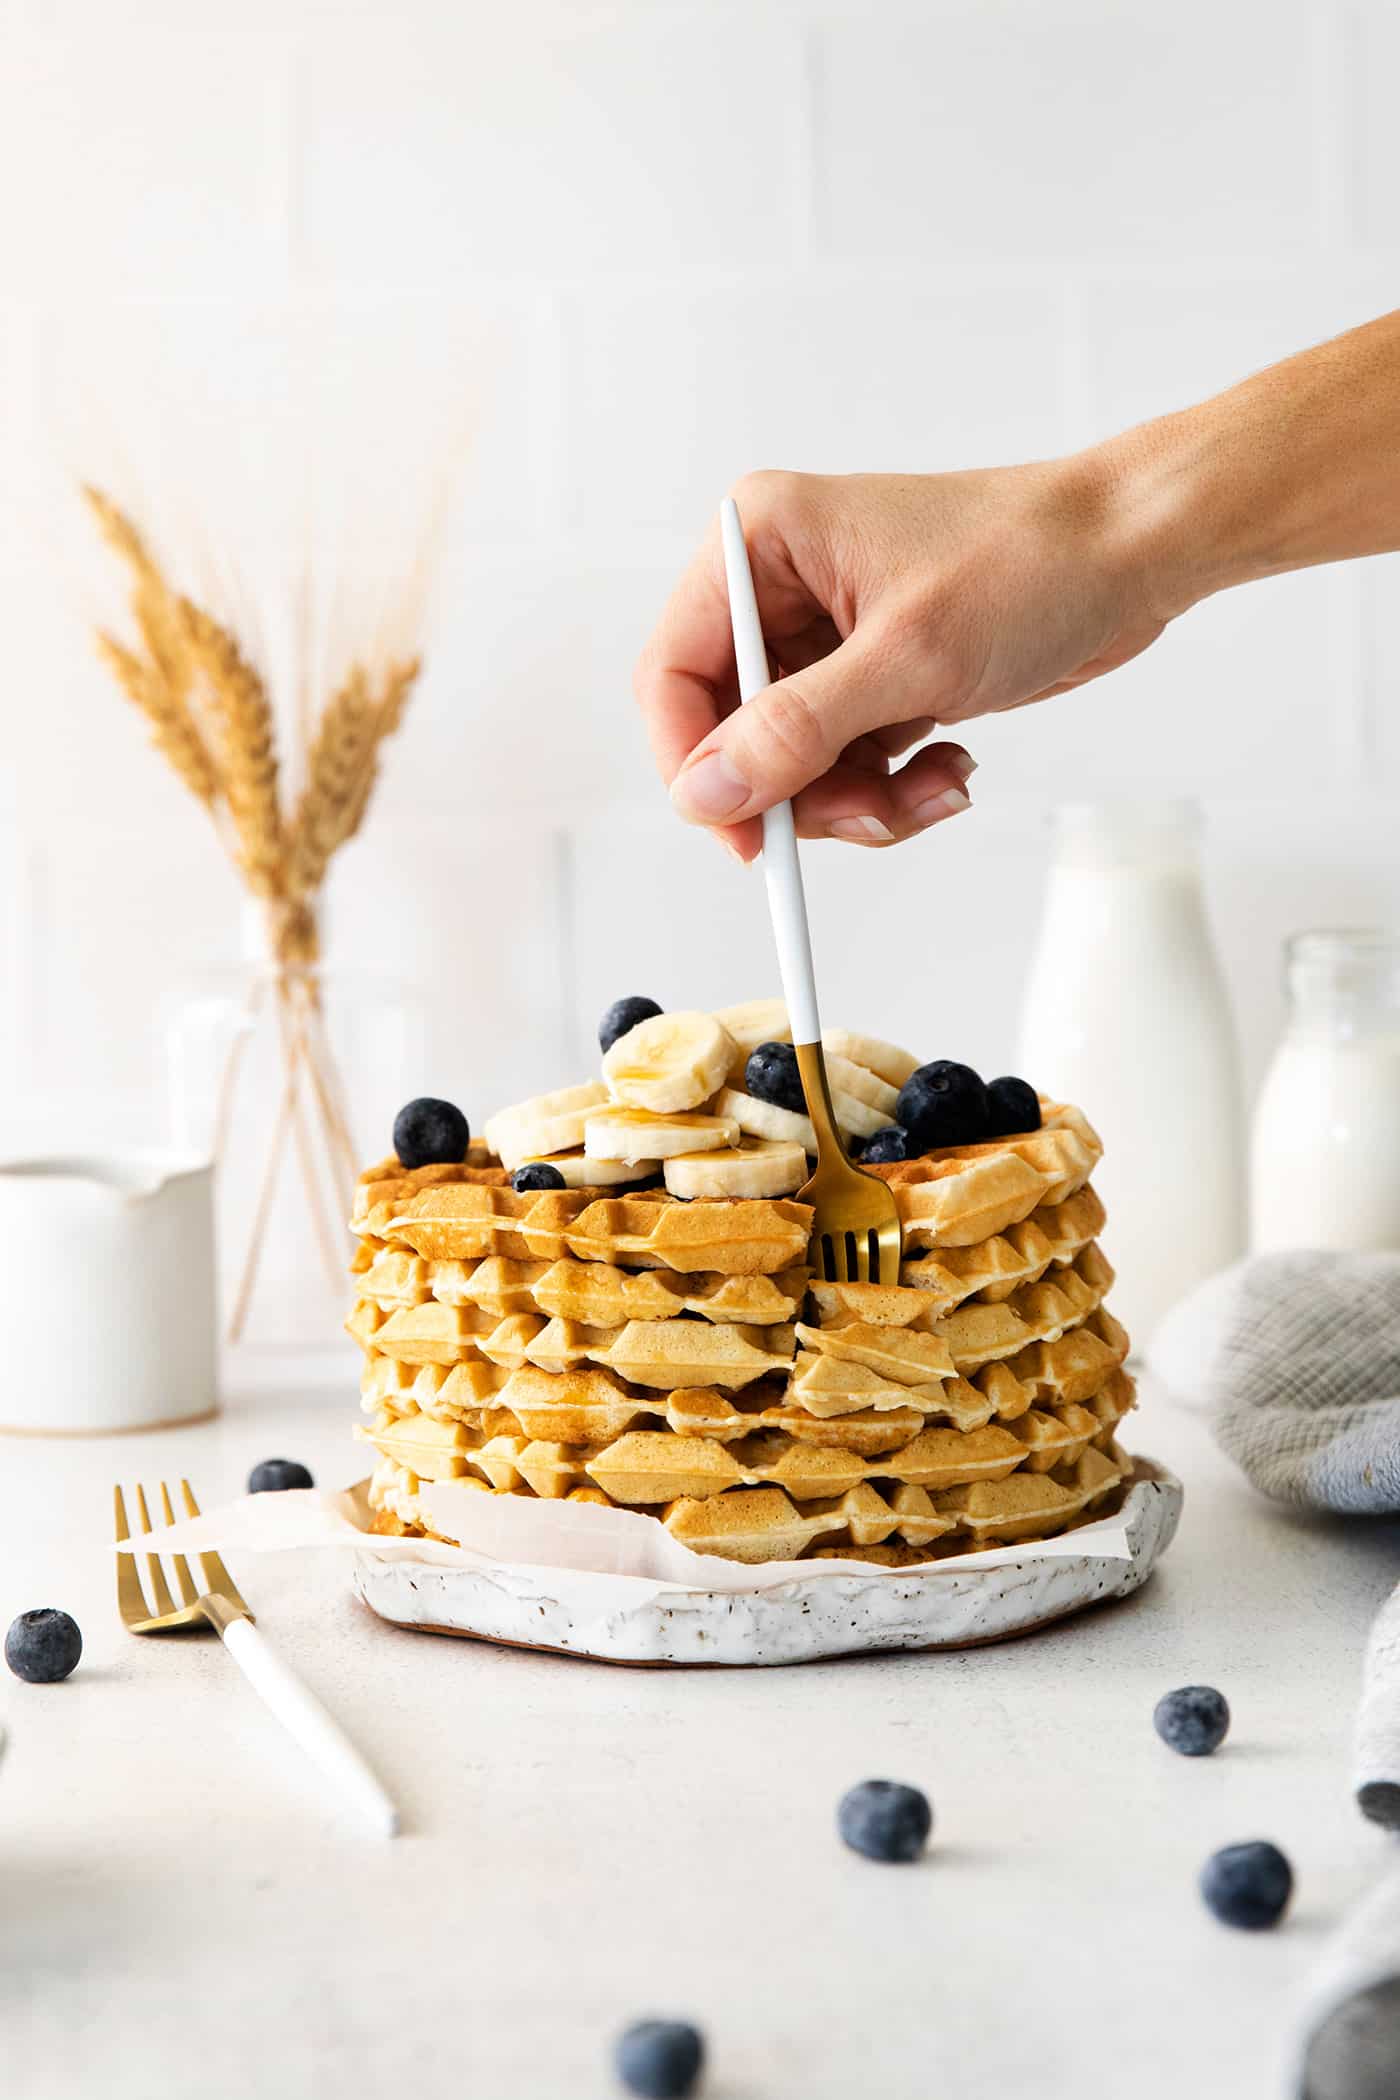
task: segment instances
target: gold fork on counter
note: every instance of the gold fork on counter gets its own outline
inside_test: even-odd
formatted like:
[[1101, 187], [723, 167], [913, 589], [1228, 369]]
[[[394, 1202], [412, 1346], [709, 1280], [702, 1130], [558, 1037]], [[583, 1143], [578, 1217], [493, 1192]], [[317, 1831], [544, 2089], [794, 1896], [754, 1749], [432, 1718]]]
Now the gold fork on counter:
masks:
[[[204, 1589], [197, 1587], [184, 1554], [171, 1553], [170, 1564], [181, 1601], [176, 1603], [157, 1552], [145, 1554], [149, 1602], [133, 1550], [124, 1550], [131, 1538], [121, 1485], [114, 1489], [118, 1605], [126, 1630], [138, 1635], [216, 1632], [246, 1677], [288, 1731], [332, 1782], [337, 1784], [383, 1835], [393, 1836], [398, 1830], [398, 1810], [375, 1775], [336, 1721], [257, 1630], [251, 1613], [217, 1552], [198, 1554]], [[141, 1535], [152, 1529], [144, 1487], [135, 1486], [135, 1505]], [[201, 1513], [188, 1480], [180, 1481], [186, 1516], [196, 1518]], [[176, 1523], [167, 1484], [161, 1480], [158, 1492], [166, 1524]]]
[[[824, 1281], [898, 1283], [903, 1237], [894, 1193], [885, 1182], [851, 1164], [837, 1126], [825, 1067], [805, 900], [791, 804], [783, 801], [763, 815], [763, 863], [768, 900], [798, 1067], [817, 1142], [817, 1167], [798, 1195], [814, 1207], [814, 1267]], [[772, 682], [740, 516], [732, 497], [721, 507], [721, 531], [741, 699], [745, 702]]]

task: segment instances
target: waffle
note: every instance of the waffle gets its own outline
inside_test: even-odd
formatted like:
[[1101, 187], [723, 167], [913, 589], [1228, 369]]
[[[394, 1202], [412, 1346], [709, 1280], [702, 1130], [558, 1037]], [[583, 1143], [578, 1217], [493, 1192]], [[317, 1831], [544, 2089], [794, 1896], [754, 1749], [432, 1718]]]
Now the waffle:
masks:
[[587, 1189], [524, 1194], [478, 1183], [441, 1181], [399, 1200], [389, 1197], [369, 1205], [362, 1222], [370, 1236], [390, 1245], [402, 1246], [428, 1259], [472, 1259], [498, 1253], [516, 1259], [554, 1260], [570, 1254], [587, 1261], [730, 1275], [774, 1274], [806, 1262], [812, 1215], [810, 1207], [787, 1198], [683, 1202], [659, 1191], [604, 1198]]
[[[973, 1296], [994, 1303], [1024, 1283], [1038, 1281], [1051, 1269], [1071, 1262], [1102, 1232], [1107, 1218], [1094, 1188], [1086, 1185], [1060, 1203], [1039, 1206], [1028, 1218], [981, 1242], [967, 1247], [945, 1247], [917, 1254], [901, 1266], [900, 1283], [925, 1293], [934, 1303], [932, 1309], [945, 1312]], [[843, 1286], [822, 1286], [823, 1291], [839, 1291]]]
[[[1128, 1344], [1124, 1330], [1102, 1307], [1079, 1327], [963, 1376], [909, 1383], [882, 1378], [878, 1370], [810, 1352], [791, 1375], [757, 1381], [756, 1396], [768, 1405], [775, 1387], [791, 1412], [828, 1425], [828, 1440], [840, 1440], [843, 1425], [871, 1428], [883, 1416], [945, 1419], [962, 1428], [978, 1428], [995, 1417], [1012, 1421], [1040, 1402], [1078, 1402], [1090, 1399], [1126, 1359]], [[612, 1368], [534, 1362], [513, 1346], [502, 1346], [494, 1358], [472, 1351], [450, 1366], [369, 1352], [362, 1379], [362, 1403], [368, 1411], [417, 1409], [440, 1417], [466, 1419], [483, 1405], [514, 1407], [516, 1392], [528, 1391], [536, 1408], [549, 1398], [561, 1412], [628, 1400], [637, 1411], [660, 1410], [654, 1394], [619, 1377]], [[541, 1371], [551, 1382], [546, 1393], [538, 1381]]]
[[1040, 1130], [971, 1146], [947, 1148], [930, 1157], [873, 1166], [867, 1170], [888, 1182], [896, 1197], [906, 1247], [966, 1247], [1002, 1233], [1044, 1205], [1058, 1205], [1084, 1187], [1102, 1154], [1101, 1141], [1078, 1109], [1062, 1104], [1045, 1104]]
[[[1000, 1541], [1044, 1536], [1089, 1518], [1131, 1470], [1114, 1439], [1133, 1398], [1126, 1335], [1104, 1303], [1114, 1275], [1098, 1244], [1105, 1212], [1089, 1181], [1102, 1147], [1078, 1109], [1043, 1101], [1041, 1129], [872, 1168], [894, 1190], [906, 1244], [898, 1285], [814, 1283], [810, 1266], [811, 1208], [794, 1198], [729, 1194], [683, 1201], [662, 1186], [600, 1189], [582, 1151], [558, 1161], [569, 1186], [517, 1193], [498, 1153], [474, 1141], [464, 1162], [407, 1169], [391, 1157], [361, 1175], [354, 1201], [356, 1303], [346, 1325], [364, 1351], [361, 1434], [377, 1453], [370, 1495], [376, 1526], [413, 1533], [428, 1529], [418, 1494], [425, 1483], [647, 1511], [694, 1549], [746, 1560], [842, 1555], [896, 1567]], [[540, 1115], [600, 1113], [602, 1091], [592, 1083], [511, 1110], [506, 1156], [537, 1157]], [[884, 1117], [891, 1084], [855, 1063], [848, 1091]], [[669, 1113], [682, 1121], [715, 1111], [710, 1100]]]
[[[552, 1382], [548, 1373], [515, 1382], [514, 1398], [503, 1390], [471, 1420], [383, 1408], [363, 1434], [382, 1453], [429, 1479], [451, 1479], [475, 1472], [503, 1492], [524, 1489], [549, 1500], [591, 1483], [620, 1505], [667, 1503], [681, 1496], [696, 1499], [742, 1487], [775, 1484], [797, 1500], [844, 1492], [868, 1477], [935, 1490], [1025, 1470], [1048, 1473], [1105, 1442], [1134, 1403], [1133, 1381], [1115, 1371], [1088, 1405], [1067, 1402], [1028, 1409], [1010, 1427], [998, 1421], [973, 1429], [929, 1426], [917, 1417], [913, 1436], [883, 1433], [886, 1449], [851, 1448], [861, 1439], [815, 1439], [791, 1432], [795, 1411], [778, 1407], [740, 1410], [713, 1391], [685, 1396], [691, 1417], [683, 1428], [612, 1428], [639, 1412], [632, 1397], [617, 1389], [584, 1420], [561, 1422], [544, 1389]], [[593, 1425], [604, 1432], [592, 1440], [569, 1440]], [[602, 1416], [610, 1405], [612, 1418], [605, 1430]]]
[[795, 1330], [791, 1325], [756, 1327], [690, 1318], [628, 1323], [616, 1328], [597, 1328], [570, 1321], [517, 1312], [502, 1319], [471, 1306], [447, 1306], [435, 1301], [387, 1312], [361, 1299], [346, 1326], [361, 1346], [408, 1363], [452, 1364], [475, 1353], [510, 1368], [527, 1362], [550, 1370], [567, 1371], [589, 1362], [611, 1368], [636, 1384], [670, 1390], [710, 1384], [739, 1388], [773, 1371], [786, 1371], [792, 1362]]
[[[659, 1512], [669, 1533], [692, 1550], [752, 1563], [836, 1554], [897, 1567], [988, 1545], [1050, 1535], [1092, 1515], [1118, 1485], [1131, 1476], [1131, 1462], [1111, 1443], [1106, 1449], [1091, 1445], [1055, 1472], [1013, 1473], [999, 1479], [983, 1479], [936, 1491], [901, 1483], [878, 1488], [865, 1479], [838, 1495], [822, 1495], [799, 1504], [780, 1486], [736, 1487], [700, 1497], [680, 1496]], [[387, 1456], [373, 1469], [369, 1503], [387, 1529], [432, 1535], [418, 1498], [422, 1474]], [[592, 1485], [568, 1487], [566, 1498], [606, 1504], [608, 1496]], [[459, 1484], [491, 1492], [492, 1483], [467, 1476]]]
[[[823, 1326], [781, 1323], [762, 1326], [690, 1316], [603, 1326], [519, 1310], [498, 1313], [497, 1306], [533, 1295], [520, 1263], [513, 1279], [498, 1279], [489, 1307], [424, 1298], [412, 1304], [362, 1297], [346, 1325], [361, 1347], [404, 1363], [450, 1365], [480, 1357], [509, 1368], [526, 1363], [562, 1372], [590, 1363], [612, 1368], [635, 1384], [671, 1390], [714, 1383], [737, 1388], [775, 1371], [792, 1372], [792, 1398], [814, 1414], [828, 1415], [912, 1404], [936, 1412], [940, 1383], [1020, 1355], [1038, 1341], [1052, 1345], [1082, 1326], [1121, 1362], [1127, 1339], [1107, 1315], [1091, 1327], [1113, 1272], [1092, 1242], [1073, 1265], [992, 1304], [970, 1301], [939, 1320], [932, 1317], [918, 1293], [899, 1291], [910, 1324], [864, 1322], [848, 1288]], [[1090, 1349], [1094, 1365], [1107, 1358]]]
[[[701, 1199], [687, 1204], [658, 1190], [604, 1198], [585, 1188], [519, 1196], [476, 1148], [465, 1165], [400, 1169], [396, 1160], [382, 1163], [360, 1178], [351, 1229], [379, 1244], [400, 1245], [430, 1259], [475, 1258], [495, 1252], [527, 1260], [573, 1254], [584, 1260], [739, 1274], [769, 1273], [804, 1260], [810, 1226], [810, 1209], [789, 1199]], [[1047, 1103], [1041, 1130], [870, 1169], [893, 1187], [907, 1244], [912, 1249], [971, 1247], [1006, 1232], [1041, 1209], [1059, 1206], [1084, 1188], [1103, 1148], [1078, 1109]]]
[[799, 1313], [811, 1274], [806, 1267], [755, 1275], [680, 1274], [663, 1270], [629, 1271], [610, 1264], [583, 1262], [567, 1257], [551, 1262], [516, 1261], [499, 1255], [473, 1260], [431, 1260], [390, 1248], [382, 1248], [364, 1271], [359, 1293], [384, 1309], [421, 1305], [432, 1297], [447, 1305], [473, 1304], [499, 1315], [530, 1310], [596, 1327], [619, 1326], [630, 1320], [665, 1321], [687, 1312], [716, 1320], [762, 1325], [793, 1321]]

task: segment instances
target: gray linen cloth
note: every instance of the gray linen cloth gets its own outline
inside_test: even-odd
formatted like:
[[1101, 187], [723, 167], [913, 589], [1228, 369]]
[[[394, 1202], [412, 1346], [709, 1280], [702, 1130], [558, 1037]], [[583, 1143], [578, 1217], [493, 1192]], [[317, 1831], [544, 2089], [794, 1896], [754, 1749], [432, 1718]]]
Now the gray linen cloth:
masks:
[[[1173, 1310], [1155, 1334], [1147, 1357], [1152, 1370], [1180, 1399], [1209, 1409], [1217, 1442], [1264, 1494], [1289, 1505], [1351, 1515], [1400, 1513], [1400, 1255], [1292, 1252], [1251, 1258], [1211, 1279]], [[1400, 1868], [1392, 1864], [1370, 1898], [1344, 1922], [1314, 1984], [1304, 2013], [1294, 2091], [1304, 2100], [1395, 2100], [1400, 2093]], [[1378, 1614], [1368, 1644], [1355, 1740], [1354, 1789], [1363, 1814], [1391, 1830], [1400, 1829], [1400, 1592], [1400, 1587]]]
[[1400, 1254], [1340, 1254], [1292, 1252], [1252, 1258], [1217, 1276], [1177, 1307], [1152, 1339], [1150, 1364], [1173, 1390], [1192, 1392], [1210, 1408], [1216, 1439], [1264, 1494], [1292, 1505], [1363, 1515], [1400, 1512]]

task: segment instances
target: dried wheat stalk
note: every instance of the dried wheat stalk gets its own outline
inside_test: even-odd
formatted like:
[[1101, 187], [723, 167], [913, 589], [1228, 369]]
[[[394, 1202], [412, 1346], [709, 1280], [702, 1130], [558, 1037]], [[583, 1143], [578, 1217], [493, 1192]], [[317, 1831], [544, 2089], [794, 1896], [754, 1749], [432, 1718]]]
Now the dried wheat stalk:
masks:
[[[131, 519], [102, 490], [83, 490], [103, 537], [132, 574], [131, 609], [143, 648], [132, 649], [104, 631], [97, 634], [99, 652], [123, 691], [144, 714], [154, 743], [177, 774], [214, 816], [250, 891], [266, 903], [276, 967], [275, 992], [286, 1080], [233, 1313], [234, 1339], [242, 1327], [257, 1271], [278, 1164], [289, 1136], [295, 1136], [314, 1225], [339, 1280], [303, 1118], [319, 1116], [333, 1180], [354, 1175], [353, 1151], [337, 1102], [341, 1087], [320, 1011], [316, 901], [332, 856], [360, 827], [377, 777], [380, 747], [400, 724], [420, 668], [417, 658], [387, 664], [376, 692], [369, 670], [356, 663], [324, 708], [308, 754], [305, 785], [290, 819], [282, 811], [274, 713], [263, 681], [231, 632], [204, 609], [172, 591]], [[218, 1112], [221, 1133], [227, 1121], [227, 1097]]]
[[132, 609], [146, 652], [145, 662], [105, 632], [97, 634], [99, 652], [128, 696], [148, 718], [153, 741], [183, 781], [207, 807], [212, 805], [219, 788], [218, 770], [190, 700], [194, 668], [183, 635], [177, 604], [133, 523], [103, 492], [89, 485], [82, 491], [105, 539], [133, 573]]
[[331, 855], [358, 832], [377, 777], [380, 746], [399, 726], [420, 667], [417, 659], [389, 665], [379, 699], [373, 699], [365, 672], [357, 665], [324, 710], [308, 762], [306, 783], [290, 827], [290, 884], [302, 893], [318, 888]]
[[123, 690], [148, 720], [152, 742], [192, 793], [211, 809], [220, 786], [213, 760], [188, 711], [173, 700], [168, 684], [153, 664], [144, 662], [109, 634], [100, 630], [96, 638], [99, 653]]
[[269, 899], [280, 897], [286, 888], [286, 844], [279, 798], [274, 716], [263, 683], [228, 630], [186, 598], [178, 601], [181, 626], [195, 664], [205, 678], [221, 733], [222, 784], [235, 832], [237, 857], [253, 893]]

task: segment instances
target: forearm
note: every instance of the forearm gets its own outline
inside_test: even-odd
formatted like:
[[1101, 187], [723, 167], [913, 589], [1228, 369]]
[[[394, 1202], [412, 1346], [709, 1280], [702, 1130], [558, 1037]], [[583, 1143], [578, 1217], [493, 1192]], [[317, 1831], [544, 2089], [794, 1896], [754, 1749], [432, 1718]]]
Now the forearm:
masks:
[[1102, 480], [1112, 532], [1124, 556], [1146, 580], [1160, 618], [1169, 618], [1219, 589], [1286, 570], [1400, 549], [1400, 313], [1394, 313], [1270, 368], [1196, 407], [1137, 427], [1084, 456]]

